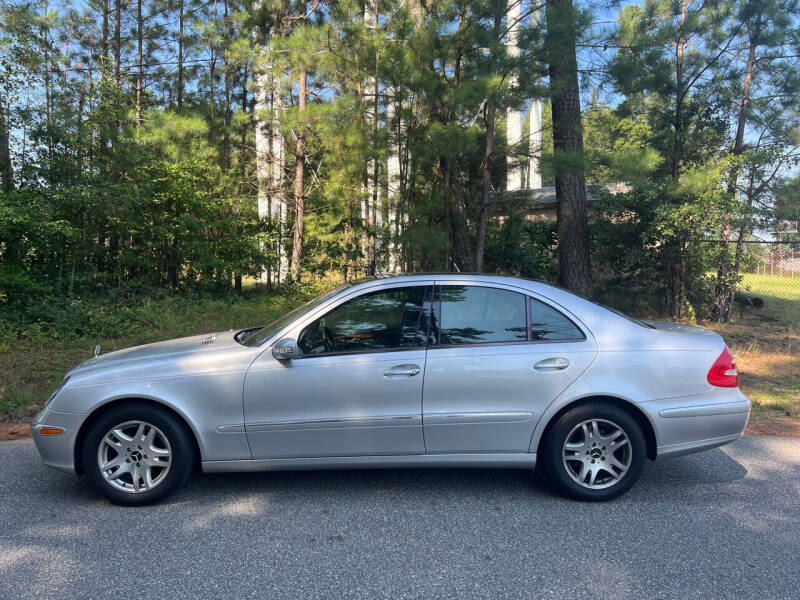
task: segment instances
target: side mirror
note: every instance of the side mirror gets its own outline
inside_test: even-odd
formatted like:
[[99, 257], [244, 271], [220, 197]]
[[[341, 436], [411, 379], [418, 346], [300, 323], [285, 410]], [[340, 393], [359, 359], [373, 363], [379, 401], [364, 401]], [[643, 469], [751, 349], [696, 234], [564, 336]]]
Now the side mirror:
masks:
[[301, 356], [295, 339], [291, 338], [283, 338], [273, 345], [272, 350], [272, 356], [278, 360], [289, 360]]

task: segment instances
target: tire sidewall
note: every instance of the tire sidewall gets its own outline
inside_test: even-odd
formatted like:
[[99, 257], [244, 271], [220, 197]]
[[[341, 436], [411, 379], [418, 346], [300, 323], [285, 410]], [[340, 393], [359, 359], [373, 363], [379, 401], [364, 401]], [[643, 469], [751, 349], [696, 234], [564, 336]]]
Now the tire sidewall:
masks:
[[[137, 405], [133, 404], [115, 408], [100, 417], [91, 427], [83, 443], [82, 454], [84, 471], [92, 485], [105, 497], [113, 503], [128, 506], [137, 506], [151, 504], [159, 501], [170, 494], [185, 481], [193, 468], [194, 460], [194, 451], [192, 441], [182, 423], [175, 417], [163, 409], [143, 404]], [[144, 421], [157, 427], [168, 439], [172, 453], [170, 468], [164, 480], [152, 490], [139, 493], [127, 493], [110, 485], [103, 476], [97, 463], [98, 448], [105, 434], [113, 427], [124, 422], [134, 420]]]
[[[603, 501], [617, 498], [629, 490], [639, 478], [643, 470], [646, 459], [646, 441], [640, 427], [634, 418], [624, 410], [612, 405], [591, 403], [577, 407], [563, 414], [555, 423], [547, 435], [544, 447], [544, 460], [546, 470], [551, 482], [559, 491], [572, 498], [584, 501]], [[603, 419], [613, 422], [623, 429], [629, 440], [632, 450], [631, 465], [621, 480], [610, 488], [592, 489], [581, 486], [570, 477], [562, 460], [563, 445], [567, 437], [577, 424], [592, 419]]]

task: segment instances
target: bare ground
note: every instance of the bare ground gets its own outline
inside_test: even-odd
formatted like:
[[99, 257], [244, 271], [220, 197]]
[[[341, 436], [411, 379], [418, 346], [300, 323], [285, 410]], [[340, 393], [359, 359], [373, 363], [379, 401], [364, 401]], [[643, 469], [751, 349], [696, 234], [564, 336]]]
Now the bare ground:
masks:
[[0, 441], [4, 441], [20, 439], [30, 437], [30, 429], [27, 423], [19, 424], [21, 423], [0, 422]]

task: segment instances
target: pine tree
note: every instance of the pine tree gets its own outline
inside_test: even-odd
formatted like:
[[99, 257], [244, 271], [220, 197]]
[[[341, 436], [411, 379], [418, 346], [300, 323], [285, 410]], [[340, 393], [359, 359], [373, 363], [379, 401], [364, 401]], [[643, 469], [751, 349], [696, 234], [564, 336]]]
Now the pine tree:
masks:
[[559, 280], [563, 286], [580, 294], [588, 294], [591, 286], [591, 274], [587, 217], [586, 212], [586, 191], [583, 143], [576, 49], [576, 42], [581, 24], [580, 15], [570, 0], [553, 0], [546, 5], [547, 32], [546, 44], [552, 112], [556, 196], [557, 197]]

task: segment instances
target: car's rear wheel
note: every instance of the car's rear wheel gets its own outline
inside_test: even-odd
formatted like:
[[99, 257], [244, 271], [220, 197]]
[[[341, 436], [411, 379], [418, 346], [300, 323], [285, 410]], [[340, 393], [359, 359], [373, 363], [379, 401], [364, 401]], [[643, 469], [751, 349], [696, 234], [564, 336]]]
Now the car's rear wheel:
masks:
[[145, 404], [131, 404], [115, 408], [100, 417], [91, 427], [84, 441], [82, 452], [84, 471], [92, 483], [104, 497], [117, 504], [134, 506], [151, 504], [159, 501], [171, 493], [184, 482], [192, 469], [194, 461], [194, 448], [189, 433], [181, 422], [168, 411]]
[[646, 443], [641, 429], [635, 420], [625, 411], [613, 405], [600, 403], [592, 403], [577, 407], [565, 413], [554, 423], [544, 442], [543, 453], [544, 465], [551, 482], [562, 493], [575, 499], [589, 501], [604, 501], [619, 497], [633, 486], [640, 476], [646, 459]]

